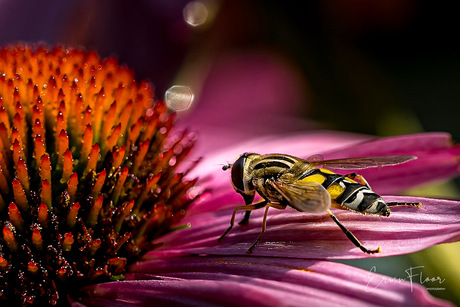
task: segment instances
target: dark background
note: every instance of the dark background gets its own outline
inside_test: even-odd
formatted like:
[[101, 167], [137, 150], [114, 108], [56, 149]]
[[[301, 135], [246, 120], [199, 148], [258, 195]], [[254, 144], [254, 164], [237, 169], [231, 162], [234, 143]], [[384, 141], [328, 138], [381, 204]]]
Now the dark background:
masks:
[[460, 129], [458, 124], [460, 67], [459, 18], [454, 5], [446, 2], [381, 0], [376, 1], [352, 0], [305, 1], [300, 5], [285, 1], [208, 1], [214, 9], [212, 21], [203, 28], [192, 28], [184, 23], [181, 10], [188, 1], [108, 1], [47, 1], [22, 3], [2, 1], [0, 15], [0, 45], [17, 41], [73, 44], [96, 50], [103, 56], [116, 55], [120, 61], [134, 68], [138, 77], [151, 79], [159, 96], [172, 84], [178, 70], [194, 56], [214, 56], [231, 52], [267, 50], [281, 56], [300, 72], [309, 91], [308, 99], [304, 101], [304, 117], [317, 121], [325, 128], [381, 135], [389, 135], [425, 131], [446, 131], [452, 133], [455, 140], [460, 140]]

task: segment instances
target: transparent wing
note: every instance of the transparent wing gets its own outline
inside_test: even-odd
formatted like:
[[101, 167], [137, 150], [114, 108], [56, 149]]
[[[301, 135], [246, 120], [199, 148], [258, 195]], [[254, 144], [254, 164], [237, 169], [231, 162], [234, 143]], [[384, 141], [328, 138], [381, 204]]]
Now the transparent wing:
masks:
[[417, 157], [408, 155], [393, 155], [377, 156], [361, 157], [326, 160], [322, 160], [322, 155], [314, 155], [305, 160], [312, 166], [317, 166], [321, 165], [326, 167], [328, 166], [332, 168], [339, 169], [362, 169], [374, 167], [384, 166], [388, 166], [401, 164], [412, 160], [417, 159]]
[[326, 212], [326, 211], [331, 205], [331, 199], [329, 194], [323, 186], [317, 182], [304, 182], [300, 181], [292, 182], [280, 179], [275, 180], [268, 183], [287, 200], [292, 207], [301, 212], [318, 213]]

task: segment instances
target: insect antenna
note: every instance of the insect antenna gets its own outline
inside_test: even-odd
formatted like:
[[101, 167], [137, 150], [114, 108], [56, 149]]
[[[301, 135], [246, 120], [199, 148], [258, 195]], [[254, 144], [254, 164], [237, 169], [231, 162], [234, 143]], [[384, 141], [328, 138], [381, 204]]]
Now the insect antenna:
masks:
[[227, 160], [227, 164], [213, 164], [216, 165], [222, 166], [222, 170], [226, 171], [227, 170], [231, 168], [232, 167], [232, 163], [231, 165]]
[[233, 165], [229, 163], [227, 164], [222, 166], [222, 170], [225, 171], [231, 168], [232, 166]]

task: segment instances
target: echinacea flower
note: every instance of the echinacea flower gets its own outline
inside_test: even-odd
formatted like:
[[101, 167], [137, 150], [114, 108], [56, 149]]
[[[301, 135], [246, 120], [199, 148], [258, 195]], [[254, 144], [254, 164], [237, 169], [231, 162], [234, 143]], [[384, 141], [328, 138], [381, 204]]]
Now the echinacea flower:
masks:
[[183, 211], [192, 200], [186, 192], [196, 183], [185, 179], [174, 170], [188, 153], [194, 140], [185, 133], [168, 139], [174, 117], [161, 101], [154, 101], [150, 85], [145, 82], [136, 83], [132, 71], [122, 67], [112, 57], [101, 61], [95, 53], [74, 49], [38, 47], [34, 49], [27, 46], [16, 45], [0, 49], [0, 207], [2, 235], [0, 241], [0, 301], [11, 305], [46, 304], [54, 305], [67, 301], [67, 297], [85, 285], [109, 280], [124, 272], [125, 266], [151, 247], [152, 239], [165, 231], [182, 216]]
[[[381, 304], [392, 305], [448, 305], [429, 295], [423, 287], [407, 282], [381, 283], [383, 276], [329, 261], [326, 259], [370, 257], [355, 248], [328, 216], [297, 213], [291, 210], [270, 210], [267, 232], [251, 256], [245, 252], [260, 231], [262, 212], [253, 212], [249, 225], [237, 227], [219, 244], [216, 239], [227, 229], [232, 210], [243, 201], [233, 190], [227, 174], [221, 172], [218, 165], [234, 159], [244, 151], [281, 152], [305, 157], [320, 153], [326, 158], [386, 154], [412, 154], [419, 158], [404, 164], [367, 171], [366, 175], [376, 192], [393, 193], [413, 185], [458, 174], [459, 147], [452, 145], [447, 134], [426, 134], [361, 142], [367, 137], [339, 134], [317, 133], [294, 136], [273, 141], [268, 138], [239, 145], [211, 156], [191, 172], [184, 166], [184, 175], [175, 173], [191, 147], [192, 137], [184, 133], [167, 138], [173, 119], [160, 100], [154, 102], [149, 84], [133, 82], [133, 73], [119, 66], [113, 59], [101, 60], [94, 54], [75, 49], [55, 48], [51, 49], [16, 46], [2, 49], [0, 55], [0, 94], [2, 98], [0, 131], [1, 149], [1, 224], [3, 231], [0, 241], [0, 304], [21, 305], [46, 303], [79, 306], [221, 305], [236, 306], [304, 306], [308, 304], [355, 305]], [[371, 257], [408, 253], [439, 243], [457, 241], [460, 235], [460, 203], [455, 201], [387, 196], [386, 200], [403, 200], [424, 203], [421, 208], [395, 208], [391, 217], [382, 219], [339, 210], [335, 215], [368, 246], [382, 246], [382, 253]], [[202, 178], [201, 187], [194, 187], [195, 181], [185, 178], [198, 175]]]

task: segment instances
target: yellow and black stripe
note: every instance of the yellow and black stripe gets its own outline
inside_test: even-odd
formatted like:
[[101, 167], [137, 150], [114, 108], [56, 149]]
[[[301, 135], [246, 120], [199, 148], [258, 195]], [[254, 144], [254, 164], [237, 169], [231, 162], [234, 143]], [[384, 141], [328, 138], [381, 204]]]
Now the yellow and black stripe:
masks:
[[363, 213], [374, 214], [388, 216], [390, 211], [387, 205], [380, 196], [372, 191], [369, 186], [361, 183], [359, 183], [351, 178], [353, 174], [347, 175], [341, 175], [323, 168], [314, 168], [309, 170], [299, 177], [299, 181], [314, 181], [320, 183], [327, 190], [331, 197], [332, 202], [332, 206], [351, 210]]

